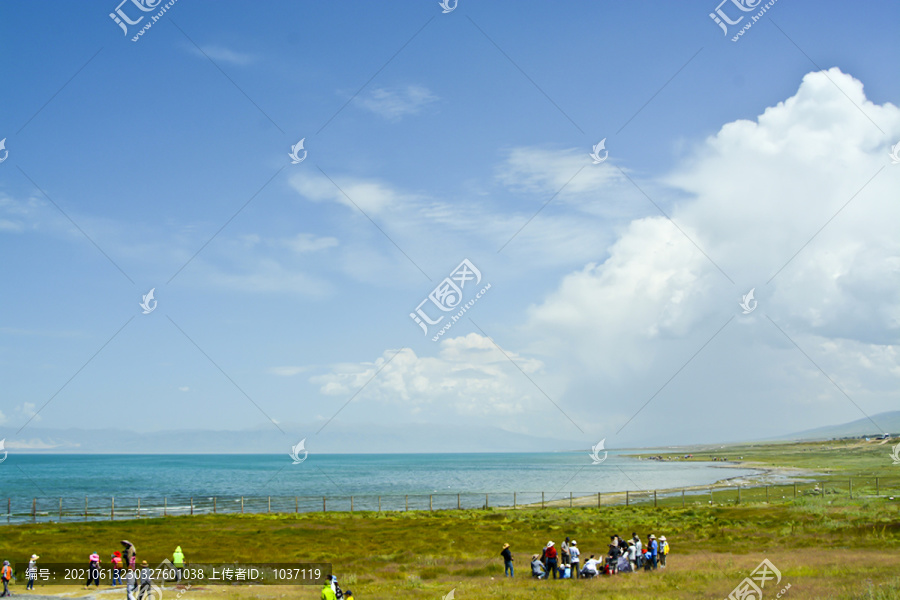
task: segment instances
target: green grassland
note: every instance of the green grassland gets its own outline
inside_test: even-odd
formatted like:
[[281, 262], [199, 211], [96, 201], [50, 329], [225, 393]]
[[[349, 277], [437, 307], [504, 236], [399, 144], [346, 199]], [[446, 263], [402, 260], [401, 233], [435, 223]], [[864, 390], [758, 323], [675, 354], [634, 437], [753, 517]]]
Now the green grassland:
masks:
[[[444, 598], [452, 589], [456, 599], [619, 598], [724, 598], [766, 557], [780, 569], [783, 578], [778, 589], [765, 589], [768, 599], [789, 583], [783, 598], [900, 598], [900, 501], [856, 485], [853, 498], [837, 485], [847, 477], [896, 479], [890, 460], [890, 446], [831, 442], [727, 449], [728, 459], [741, 457], [758, 465], [799, 466], [816, 471], [822, 484], [818, 492], [806, 484], [795, 499], [792, 494], [766, 501], [759, 493], [744, 490], [739, 504], [722, 489], [712, 503], [704, 496], [672, 497], [651, 504], [504, 509], [363, 513], [211, 515], [80, 523], [44, 523], [4, 526], [0, 535], [0, 557], [20, 562], [36, 551], [44, 562], [84, 562], [91, 551], [108, 557], [122, 538], [134, 541], [140, 557], [155, 565], [181, 544], [189, 562], [331, 562], [344, 587], [352, 587], [357, 598]], [[590, 581], [536, 581], [531, 579], [527, 559], [549, 540], [560, 541], [569, 535], [577, 540], [584, 556], [603, 552], [613, 532], [627, 537], [634, 530], [645, 540], [649, 533], [668, 536], [672, 549], [667, 570], [604, 577]], [[186, 591], [182, 600], [225, 600], [295, 598], [318, 598], [318, 588], [277, 586], [202, 586]], [[505, 580], [499, 552], [504, 541], [510, 543], [516, 560], [517, 577]], [[43, 593], [77, 590], [58, 586]], [[25, 594], [21, 582], [13, 588]]]

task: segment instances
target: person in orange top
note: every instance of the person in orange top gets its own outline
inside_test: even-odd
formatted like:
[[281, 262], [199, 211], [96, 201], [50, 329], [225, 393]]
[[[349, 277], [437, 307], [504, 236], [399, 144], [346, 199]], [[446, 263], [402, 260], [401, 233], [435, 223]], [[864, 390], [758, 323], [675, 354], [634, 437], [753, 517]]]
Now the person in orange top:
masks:
[[0, 597], [11, 596], [11, 593], [9, 592], [8, 585], [12, 577], [12, 569], [8, 560], [3, 561], [3, 566], [0, 570], [0, 579], [2, 579], [3, 587], [3, 591]]

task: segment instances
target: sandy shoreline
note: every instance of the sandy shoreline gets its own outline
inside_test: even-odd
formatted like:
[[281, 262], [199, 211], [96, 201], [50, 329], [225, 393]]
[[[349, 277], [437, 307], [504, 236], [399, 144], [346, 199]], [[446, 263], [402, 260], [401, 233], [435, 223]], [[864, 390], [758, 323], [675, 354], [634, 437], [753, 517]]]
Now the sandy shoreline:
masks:
[[[638, 490], [593, 494], [586, 496], [578, 496], [549, 498], [542, 504], [547, 507], [590, 507], [620, 505], [628, 503], [645, 503], [653, 500], [654, 494], [659, 498], [677, 496], [683, 493], [687, 496], [695, 496], [701, 493], [726, 489], [760, 487], [768, 485], [784, 485], [809, 482], [814, 479], [815, 472], [792, 467], [785, 467], [738, 461], [730, 461], [729, 463], [715, 464], [714, 468], [755, 470], [752, 475], [742, 475], [723, 478], [709, 484], [650, 490]], [[516, 509], [540, 507], [542, 503], [528, 503], [515, 506], [504, 506], [496, 508]]]

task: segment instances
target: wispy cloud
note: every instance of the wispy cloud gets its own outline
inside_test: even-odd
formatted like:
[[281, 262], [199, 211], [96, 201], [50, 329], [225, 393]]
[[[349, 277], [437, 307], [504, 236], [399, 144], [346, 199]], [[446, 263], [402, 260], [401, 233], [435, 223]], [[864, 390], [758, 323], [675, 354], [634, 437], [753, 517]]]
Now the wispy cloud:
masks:
[[246, 66], [251, 64], [256, 61], [256, 57], [250, 54], [237, 51], [218, 45], [205, 45], [199, 50], [195, 47], [191, 45], [190, 49], [195, 55], [207, 57], [216, 62], [225, 63], [240, 66]]
[[295, 376], [296, 375], [308, 371], [311, 367], [303, 366], [279, 366], [268, 369], [269, 373], [285, 377]]
[[362, 107], [390, 121], [399, 121], [405, 116], [419, 113], [424, 106], [439, 99], [438, 97], [425, 87], [418, 85], [409, 85], [404, 87], [394, 88], [376, 88], [364, 95], [357, 98], [357, 103]]

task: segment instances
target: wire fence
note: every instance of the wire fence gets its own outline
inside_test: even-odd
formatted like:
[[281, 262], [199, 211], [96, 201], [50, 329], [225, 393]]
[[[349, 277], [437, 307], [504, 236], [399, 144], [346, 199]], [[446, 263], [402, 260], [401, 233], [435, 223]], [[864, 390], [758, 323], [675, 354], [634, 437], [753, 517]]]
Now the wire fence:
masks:
[[787, 502], [800, 498], [871, 498], [900, 496], [900, 477], [854, 478], [842, 480], [805, 481], [785, 484], [631, 491], [619, 492], [556, 492], [444, 493], [397, 495], [275, 496], [197, 496], [111, 497], [7, 498], [6, 523], [107, 520], [196, 515], [224, 514], [469, 510], [480, 509], [600, 508], [608, 506], [667, 507]]

